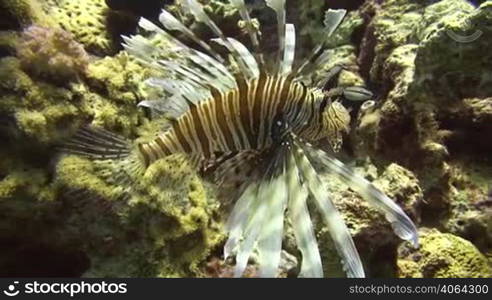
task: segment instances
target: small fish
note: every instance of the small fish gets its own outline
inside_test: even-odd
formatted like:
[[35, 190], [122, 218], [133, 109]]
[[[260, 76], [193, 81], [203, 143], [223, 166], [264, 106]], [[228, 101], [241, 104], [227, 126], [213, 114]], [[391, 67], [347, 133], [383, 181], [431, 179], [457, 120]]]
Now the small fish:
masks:
[[[308, 199], [316, 204], [328, 227], [349, 277], [365, 277], [360, 258], [345, 223], [323, 186], [316, 165], [324, 165], [377, 208], [383, 212], [397, 235], [418, 245], [418, 238], [415, 226], [398, 205], [363, 178], [357, 175], [341, 162], [316, 147], [317, 141], [328, 140], [335, 151], [340, 148], [343, 134], [349, 130], [350, 115], [338, 99], [343, 97], [356, 101], [363, 101], [372, 97], [372, 93], [361, 87], [323, 89], [326, 81], [310, 86], [307, 79], [311, 71], [320, 68], [327, 58], [323, 40], [318, 43], [307, 58], [296, 61], [296, 31], [294, 25], [286, 22], [285, 0], [266, 0], [266, 5], [275, 11], [277, 17], [278, 49], [272, 60], [262, 53], [260, 35], [250, 26], [246, 26], [252, 50], [236, 39], [226, 36], [196, 0], [185, 0], [182, 5], [195, 20], [206, 25], [216, 37], [210, 41], [202, 40], [176, 17], [164, 9], [158, 18], [163, 28], [143, 18], [138, 22], [142, 29], [172, 42], [188, 61], [184, 62], [155, 58], [161, 50], [142, 34], [124, 38], [126, 50], [147, 65], [172, 74], [166, 78], [150, 78], [147, 84], [162, 89], [169, 96], [159, 100], [147, 100], [138, 104], [174, 121], [151, 142], [137, 144], [101, 129], [87, 127], [82, 129], [62, 147], [67, 151], [101, 161], [112, 160], [111, 169], [105, 171], [106, 175], [121, 184], [132, 185], [132, 178], [138, 178], [147, 167], [159, 159], [175, 153], [186, 153], [198, 168], [215, 170], [219, 180], [228, 180], [232, 171], [253, 165], [252, 175], [245, 179], [226, 226], [229, 237], [224, 247], [224, 255], [236, 257], [235, 276], [241, 276], [253, 251], [258, 251], [260, 277], [276, 277], [280, 259], [285, 210], [292, 222], [296, 240], [303, 257], [299, 275], [303, 277], [323, 277], [320, 255], [307, 205]], [[325, 15], [326, 39], [337, 29], [346, 14], [345, 10], [330, 10]], [[231, 0], [246, 25], [252, 21], [244, 0]], [[180, 32], [180, 37], [195, 43], [198, 49], [192, 48], [169, 33]], [[215, 46], [222, 47], [228, 54], [220, 55]], [[333, 76], [340, 70], [334, 70], [328, 76]]]

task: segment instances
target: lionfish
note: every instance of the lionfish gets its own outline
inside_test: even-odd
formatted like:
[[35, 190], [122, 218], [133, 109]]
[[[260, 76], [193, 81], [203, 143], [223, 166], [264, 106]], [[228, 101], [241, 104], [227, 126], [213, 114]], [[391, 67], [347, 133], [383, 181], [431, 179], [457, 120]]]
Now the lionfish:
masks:
[[[330, 52], [325, 50], [324, 44], [345, 18], [346, 10], [326, 10], [324, 21], [325, 38], [318, 43], [304, 61], [295, 64], [296, 34], [294, 25], [286, 23], [285, 0], [266, 0], [266, 6], [275, 11], [278, 37], [278, 48], [269, 61], [266, 53], [261, 52], [260, 36], [244, 0], [229, 0], [240, 14], [251, 50], [238, 40], [225, 35], [197, 0], [182, 0], [182, 8], [215, 35], [210, 44], [184, 25], [177, 17], [163, 9], [159, 17], [160, 26], [144, 18], [139, 21], [139, 27], [150, 35], [123, 36], [125, 49], [142, 62], [158, 70], [164, 70], [170, 75], [165, 78], [150, 78], [147, 83], [164, 91], [168, 95], [161, 100], [146, 100], [139, 104], [171, 120], [170, 125], [159, 133], [155, 139], [145, 143], [132, 143], [112, 133], [96, 128], [83, 128], [64, 146], [68, 151], [100, 161], [111, 161], [114, 179], [142, 174], [149, 165], [161, 158], [176, 153], [185, 153], [198, 165], [213, 169], [219, 178], [226, 179], [235, 171], [253, 166], [254, 172], [244, 179], [226, 225], [228, 237], [223, 250], [225, 258], [235, 256], [235, 276], [241, 276], [252, 254], [257, 253], [259, 273], [263, 277], [276, 277], [281, 259], [284, 214], [289, 217], [302, 259], [299, 277], [323, 277], [321, 258], [307, 204], [308, 199], [316, 204], [326, 224], [348, 277], [365, 277], [361, 261], [348, 229], [325, 188], [319, 175], [320, 167], [329, 170], [383, 213], [399, 237], [418, 246], [418, 235], [414, 225], [401, 208], [374, 186], [331, 155], [315, 146], [326, 139], [335, 151], [340, 147], [342, 136], [349, 128], [350, 115], [339, 99], [362, 101], [372, 98], [371, 92], [360, 86], [325, 89], [326, 82], [342, 69], [336, 67], [328, 72], [327, 78], [313, 84], [308, 81], [309, 74], [330, 60]], [[155, 35], [172, 42], [185, 60], [181, 61], [158, 57], [164, 51], [150, 40]], [[125, 179], [117, 179], [122, 185]]]

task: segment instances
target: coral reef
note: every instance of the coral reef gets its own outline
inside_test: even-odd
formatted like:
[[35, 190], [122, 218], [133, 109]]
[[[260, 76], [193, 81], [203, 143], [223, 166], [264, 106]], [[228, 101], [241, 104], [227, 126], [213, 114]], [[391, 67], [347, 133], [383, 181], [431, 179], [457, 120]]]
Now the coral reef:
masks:
[[[94, 165], [89, 161], [70, 156], [62, 159], [57, 168], [57, 180], [54, 184], [62, 189], [84, 191], [83, 196], [70, 197], [70, 191], [65, 193], [64, 204], [79, 212], [72, 215], [65, 227], [76, 232], [66, 232], [83, 240], [92, 240], [89, 244], [83, 243], [92, 266], [85, 272], [84, 276], [115, 276], [176, 277], [205, 276], [200, 264], [223, 237], [218, 223], [212, 218], [219, 205], [205, 188], [185, 159], [179, 156], [171, 156], [152, 165], [142, 179], [142, 184], [137, 193], [131, 195], [130, 199], [121, 200], [122, 188], [109, 185], [93, 174]], [[96, 222], [90, 222], [95, 218], [99, 218], [102, 214], [107, 216]], [[83, 224], [93, 224], [88, 227]]]
[[[61, 156], [54, 147], [82, 124], [93, 124], [116, 132], [128, 138], [149, 139], [162, 127], [164, 121], [154, 120], [135, 104], [154, 95], [144, 87], [144, 81], [155, 73], [121, 51], [119, 34], [135, 31], [137, 15], [156, 16], [160, 1], [149, 11], [142, 11], [129, 1], [126, 6], [114, 1], [95, 0], [73, 1], [0, 0], [0, 210], [0, 275], [9, 276], [186, 277], [191, 276], [230, 277], [234, 262], [221, 257], [224, 235], [222, 227], [226, 206], [215, 189], [197, 175], [183, 157], [172, 156], [153, 164], [142, 177], [140, 186], [130, 194], [124, 186], [112, 185], [93, 174], [98, 165], [76, 156]], [[368, 275], [374, 277], [491, 277], [492, 237], [492, 161], [490, 157], [492, 125], [492, 55], [490, 51], [492, 36], [492, 1], [484, 1], [478, 8], [464, 0], [421, 1], [403, 0], [332, 1], [329, 5], [350, 10], [340, 29], [326, 44], [332, 48], [331, 61], [311, 75], [314, 82], [335, 65], [343, 65], [344, 69], [336, 80], [340, 86], [364, 85], [375, 93], [375, 105], [366, 107], [361, 103], [343, 103], [352, 108], [352, 129], [339, 156], [395, 200], [421, 228], [421, 249], [412, 249], [393, 234], [390, 225], [355, 192], [348, 189], [330, 174], [322, 175], [353, 236]], [[308, 26], [300, 29], [300, 43], [308, 48], [323, 34], [321, 22], [327, 2], [317, 1], [287, 1], [293, 8], [287, 19]], [[326, 276], [344, 276], [339, 259], [319, 215], [313, 214]], [[222, 0], [206, 1], [205, 8], [227, 33], [243, 38], [237, 27], [238, 13]], [[295, 246], [292, 231], [287, 224], [280, 277], [296, 276], [295, 264], [302, 259]], [[264, 34], [275, 34], [275, 22], [268, 13], [258, 14], [253, 8], [252, 17], [262, 22]], [[456, 41], [456, 36], [471, 36], [478, 31], [481, 35], [471, 42]], [[165, 57], [181, 58], [168, 46]], [[245, 276], [256, 276], [257, 271], [252, 263]], [[187, 26], [201, 28], [184, 15]], [[179, 6], [171, 5], [169, 11], [179, 11]]]

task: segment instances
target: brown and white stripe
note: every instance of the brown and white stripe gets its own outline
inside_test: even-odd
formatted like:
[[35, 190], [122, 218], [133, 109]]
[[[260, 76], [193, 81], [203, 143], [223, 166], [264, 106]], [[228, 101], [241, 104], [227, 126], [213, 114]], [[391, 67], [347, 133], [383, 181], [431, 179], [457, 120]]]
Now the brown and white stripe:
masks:
[[317, 89], [310, 89], [286, 76], [273, 76], [262, 74], [258, 78], [246, 81], [241, 77], [236, 78], [238, 87], [227, 92], [222, 92], [210, 86], [212, 97], [191, 106], [189, 110], [179, 117], [167, 131], [162, 133], [153, 141], [139, 145], [140, 151], [144, 158], [147, 165], [164, 156], [179, 152], [210, 158], [217, 152], [229, 152], [255, 149], [259, 150], [267, 148], [272, 143], [271, 134], [275, 117], [282, 113], [289, 120], [294, 131], [299, 132], [299, 136], [308, 139], [319, 131], [320, 114], [319, 107], [323, 95]]

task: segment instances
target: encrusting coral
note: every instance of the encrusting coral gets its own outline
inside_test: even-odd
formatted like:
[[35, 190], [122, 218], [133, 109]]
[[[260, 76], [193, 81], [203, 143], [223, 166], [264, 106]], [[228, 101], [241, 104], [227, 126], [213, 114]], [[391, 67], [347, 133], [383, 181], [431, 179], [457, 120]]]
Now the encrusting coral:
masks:
[[[98, 263], [85, 274], [91, 276], [162, 276], [167, 277], [204, 276], [199, 264], [209, 255], [211, 250], [223, 239], [220, 226], [211, 217], [219, 206], [207, 190], [184, 158], [179, 156], [171, 156], [156, 163], [145, 173], [139, 189], [127, 198], [120, 198], [125, 188], [109, 185], [93, 174], [93, 169], [98, 167], [91, 162], [77, 157], [68, 156], [58, 164], [56, 185], [63, 189], [73, 190], [77, 193], [82, 192], [82, 196], [68, 196], [64, 199], [68, 205], [87, 207], [94, 206], [72, 220], [77, 228], [84, 225], [87, 218], [99, 211], [109, 215], [108, 220], [112, 222], [105, 228], [98, 222], [81, 233], [91, 235], [91, 239], [101, 240], [102, 250], [95, 245], [87, 250], [91, 260]], [[112, 250], [104, 248], [107, 243], [102, 242], [110, 236]], [[142, 262], [127, 262], [141, 256]]]
[[492, 267], [484, 255], [479, 252], [473, 244], [461, 238], [448, 233], [442, 233], [434, 229], [435, 230], [421, 230], [421, 247], [417, 250], [400, 249], [400, 257], [398, 261], [398, 277], [405, 277], [445, 278], [471, 278], [482, 277], [489, 278], [492, 274]]
[[61, 28], [74, 34], [76, 40], [83, 44], [87, 51], [93, 54], [101, 56], [116, 54], [121, 47], [120, 45], [121, 41], [120, 34], [124, 34], [133, 31], [136, 25], [136, 18], [131, 16], [112, 11], [107, 6], [104, 0], [84, 0], [80, 1], [62, 0], [58, 4], [51, 7], [48, 11], [49, 16], [55, 20]]

